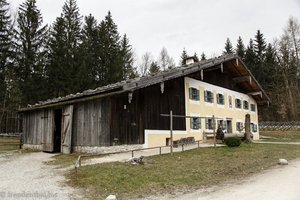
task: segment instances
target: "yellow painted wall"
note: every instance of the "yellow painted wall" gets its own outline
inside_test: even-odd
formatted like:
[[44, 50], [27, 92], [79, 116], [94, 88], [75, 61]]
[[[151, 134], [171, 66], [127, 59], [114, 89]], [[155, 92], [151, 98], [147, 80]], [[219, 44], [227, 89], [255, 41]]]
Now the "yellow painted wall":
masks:
[[[185, 83], [186, 115], [189, 116], [212, 117], [213, 115], [217, 118], [221, 118], [225, 121], [227, 117], [232, 119], [232, 133], [240, 133], [236, 128], [236, 122], [240, 122], [245, 123], [245, 115], [250, 113], [251, 123], [258, 125], [257, 105], [254, 99], [249, 95], [230, 90], [210, 84], [197, 80], [191, 78], [185, 77]], [[201, 117], [201, 129], [197, 130], [190, 129], [190, 118], [186, 118], [186, 131], [174, 131], [174, 141], [184, 137], [193, 137], [197, 140], [203, 140], [203, 132], [212, 132], [212, 130], [205, 130], [205, 119]], [[145, 146], [149, 147], [160, 146], [166, 146], [166, 138], [170, 137], [169, 131], [163, 131], [145, 130]], [[189, 100], [189, 90], [190, 86], [199, 90], [200, 97], [199, 101]], [[213, 92], [214, 99], [214, 103], [209, 103], [204, 101], [204, 90], [208, 90]], [[224, 94], [224, 105], [218, 105], [216, 95], [219, 93]], [[241, 99], [242, 105], [242, 109], [237, 109], [235, 106], [235, 99], [237, 98]], [[247, 100], [249, 104], [249, 109], [244, 111], [243, 106], [243, 100]], [[257, 132], [253, 134], [255, 140], [259, 138], [259, 129]], [[255, 104], [256, 108], [255, 112], [251, 112], [251, 104]], [[232, 98], [232, 108], [229, 107], [229, 96], [233, 97]]]

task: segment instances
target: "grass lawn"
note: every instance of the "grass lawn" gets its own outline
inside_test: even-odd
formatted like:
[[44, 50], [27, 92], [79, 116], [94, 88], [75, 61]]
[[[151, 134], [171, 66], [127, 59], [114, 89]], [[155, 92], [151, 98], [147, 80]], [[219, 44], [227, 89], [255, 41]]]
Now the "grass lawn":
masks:
[[15, 150], [19, 149], [19, 142], [20, 142], [19, 138], [11, 137], [0, 137], [0, 152]]
[[263, 136], [265, 136], [272, 137], [265, 140], [267, 141], [290, 142], [300, 142], [300, 131], [260, 131], [260, 135]]
[[154, 194], [171, 192], [173, 190], [190, 190], [222, 183], [226, 181], [232, 180], [253, 174], [276, 165], [279, 158], [294, 159], [300, 156], [300, 146], [292, 145], [256, 144], [242, 144], [242, 146], [237, 148], [221, 147], [215, 148], [203, 148], [191, 150], [184, 152], [176, 153], [172, 156], [168, 155], [154, 156], [146, 158], [146, 165], [132, 165], [125, 163], [107, 163], [81, 167], [76, 176], [73, 170], [67, 174], [68, 184], [74, 187], [80, 188], [86, 190], [86, 198], [93, 199], [102, 199], [111, 194], [116, 194], [118, 199], [130, 199], [139, 198]]

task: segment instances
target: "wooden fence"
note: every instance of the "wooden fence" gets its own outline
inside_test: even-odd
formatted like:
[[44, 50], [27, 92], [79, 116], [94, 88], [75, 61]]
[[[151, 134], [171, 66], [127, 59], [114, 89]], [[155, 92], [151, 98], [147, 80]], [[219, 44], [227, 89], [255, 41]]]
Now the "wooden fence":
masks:
[[300, 121], [282, 122], [277, 122], [267, 121], [265, 122], [260, 122], [259, 125], [259, 129], [262, 131], [295, 131], [299, 131], [300, 129]]

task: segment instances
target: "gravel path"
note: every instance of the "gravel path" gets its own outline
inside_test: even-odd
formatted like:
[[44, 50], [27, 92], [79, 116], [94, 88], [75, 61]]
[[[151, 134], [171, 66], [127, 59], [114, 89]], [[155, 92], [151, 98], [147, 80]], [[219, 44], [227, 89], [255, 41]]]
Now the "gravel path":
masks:
[[243, 200], [252, 200], [256, 199], [271, 200], [300, 200], [300, 160], [298, 160], [293, 162], [286, 166], [278, 166], [272, 169], [268, 170], [263, 173], [250, 177], [242, 181], [238, 181], [234, 183], [221, 186], [214, 187], [206, 189], [201, 189], [194, 192], [190, 192], [186, 194], [168, 195], [164, 196], [147, 198], [148, 200], [153, 199], [165, 200], [169, 199], [176, 200], [183, 200], [181, 199], [189, 200], [232, 200], [236, 199]]
[[63, 173], [64, 171], [60, 169], [55, 169], [55, 167], [46, 164], [43, 162], [49, 161], [54, 154], [45, 153], [41, 152], [36, 153], [31, 153], [19, 154], [21, 153], [0, 154], [0, 199], [22, 199], [26, 200], [33, 199], [72, 199], [72, 193], [76, 194], [75, 193], [74, 189], [67, 186], [63, 184], [64, 178]]

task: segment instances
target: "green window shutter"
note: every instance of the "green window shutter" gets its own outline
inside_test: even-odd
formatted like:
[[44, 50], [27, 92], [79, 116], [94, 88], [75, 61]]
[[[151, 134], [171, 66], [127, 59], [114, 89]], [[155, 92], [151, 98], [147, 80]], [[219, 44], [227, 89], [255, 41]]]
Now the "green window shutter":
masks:
[[192, 88], [190, 86], [189, 91], [189, 99], [192, 99]]
[[197, 99], [199, 102], [200, 98], [200, 95], [199, 90], [195, 90], [197, 91]]

